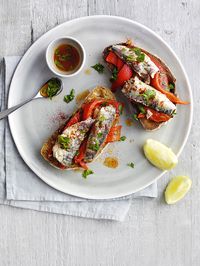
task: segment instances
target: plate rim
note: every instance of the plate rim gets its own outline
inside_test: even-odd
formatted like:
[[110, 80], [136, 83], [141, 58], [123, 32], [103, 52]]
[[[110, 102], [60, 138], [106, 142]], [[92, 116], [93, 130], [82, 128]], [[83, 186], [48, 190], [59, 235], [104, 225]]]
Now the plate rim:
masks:
[[[187, 131], [185, 133], [185, 137], [181, 145], [178, 150], [177, 155], [179, 157], [187, 142], [191, 129], [193, 118], [193, 95], [189, 79], [184, 67], [180, 60], [172, 48], [168, 45], [166, 41], [155, 32], [146, 26], [138, 22], [128, 18], [120, 16], [104, 15], [94, 15], [92, 16], [85, 16], [66, 21], [54, 27], [43, 34], [29, 47], [22, 57], [17, 66], [12, 76], [9, 88], [7, 105], [9, 109], [11, 106], [10, 88], [11, 88], [18, 70], [24, 59], [35, 47], [39, 41], [43, 39], [54, 30], [76, 21], [95, 19], [95, 18], [102, 19], [116, 19], [120, 21], [126, 21], [132, 24], [134, 24], [142, 28], [150, 33], [156, 37], [172, 54], [178, 63], [180, 68], [183, 73], [188, 89], [190, 100], [191, 98], [190, 105], [190, 111], [189, 122], [187, 127]], [[163, 176], [167, 171], [163, 171], [155, 177], [153, 181], [150, 181], [143, 186], [138, 189], [132, 189], [126, 193], [117, 193], [117, 195], [97, 196], [97, 197], [90, 195], [86, 195], [82, 192], [76, 193], [67, 192], [63, 189], [59, 188], [53, 183], [49, 180], [46, 179], [36, 171], [33, 167], [29, 165], [28, 161], [24, 155], [22, 151], [20, 151], [17, 140], [15, 139], [13, 131], [14, 127], [14, 119], [9, 116], [8, 118], [9, 126], [12, 138], [21, 157], [28, 167], [44, 182], [55, 189], [64, 193], [67, 194], [87, 199], [95, 199], [100, 200], [118, 198], [130, 195], [145, 188], [149, 186], [155, 182]]]

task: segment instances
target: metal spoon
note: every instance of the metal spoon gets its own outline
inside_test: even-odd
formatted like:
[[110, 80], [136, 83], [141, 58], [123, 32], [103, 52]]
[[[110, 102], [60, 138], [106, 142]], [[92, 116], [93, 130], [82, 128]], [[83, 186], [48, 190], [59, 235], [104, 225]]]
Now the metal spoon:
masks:
[[[39, 90], [37, 94], [35, 96], [28, 99], [23, 102], [12, 107], [1, 112], [0, 113], [0, 120], [8, 116], [8, 115], [16, 110], [27, 103], [35, 99], [42, 98], [50, 98], [56, 96], [61, 93], [61, 92], [63, 89], [63, 84], [61, 79], [57, 78], [51, 78], [44, 84], [42, 86]], [[60, 88], [56, 91], [50, 96], [47, 91], [48, 85], [48, 84], [52, 84], [53, 83], [51, 82], [56, 82], [59, 87]], [[51, 83], [49, 83], [50, 81]]]

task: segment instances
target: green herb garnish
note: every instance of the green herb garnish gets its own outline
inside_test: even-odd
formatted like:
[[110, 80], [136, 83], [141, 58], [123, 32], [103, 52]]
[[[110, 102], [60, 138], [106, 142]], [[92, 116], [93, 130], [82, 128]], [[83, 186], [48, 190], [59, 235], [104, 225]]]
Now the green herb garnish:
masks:
[[134, 120], [138, 121], [138, 119], [137, 114], [133, 114], [132, 117]]
[[146, 101], [147, 102], [155, 97], [156, 93], [155, 91], [147, 89], [142, 95], [144, 97]]
[[56, 55], [59, 55], [60, 52], [59, 49], [56, 49], [55, 52]]
[[58, 138], [58, 142], [61, 146], [61, 148], [67, 150], [69, 147], [70, 138], [69, 137], [65, 137], [61, 135], [59, 135]]
[[134, 166], [135, 166], [133, 162], [131, 162], [126, 165], [132, 168], [134, 168]]
[[118, 71], [117, 67], [114, 67], [113, 72], [112, 70], [112, 75], [110, 79], [111, 82], [115, 82], [113, 81], [117, 80]]
[[70, 59], [71, 57], [71, 55], [66, 55], [68, 54], [64, 55], [61, 55], [60, 58], [61, 58], [60, 61], [62, 58], [62, 61], [66, 61]]
[[126, 56], [126, 60], [131, 61], [129, 62], [135, 61], [135, 57], [132, 55], [128, 55], [130, 56]]
[[175, 109], [172, 113], [172, 115], [176, 115], [177, 113]]
[[104, 66], [102, 64], [98, 63], [92, 66], [91, 67], [97, 71], [99, 73], [103, 73], [104, 69]]
[[75, 156], [78, 156], [79, 152], [80, 151], [76, 151]]
[[94, 144], [90, 144], [89, 148], [94, 151], [98, 151], [100, 147], [99, 142], [96, 140]]
[[134, 49], [133, 47], [133, 50], [137, 56], [136, 61], [141, 62], [143, 62], [145, 58], [145, 54], [143, 53], [142, 52], [140, 48], [135, 47]]
[[143, 62], [145, 58], [145, 56], [146, 55], [142, 54], [141, 55], [137, 57], [137, 61], [139, 62]]
[[118, 108], [118, 109], [121, 115], [123, 112], [123, 107], [121, 103]]
[[75, 90], [73, 89], [71, 89], [70, 94], [66, 95], [65, 95], [63, 100], [67, 103], [71, 102], [74, 98], [75, 96]]
[[103, 134], [102, 132], [99, 132], [97, 135], [98, 138], [101, 138]]
[[168, 86], [168, 90], [170, 91], [173, 91], [175, 87], [174, 84], [170, 83]]
[[120, 141], [125, 141], [126, 140], [126, 136], [122, 136], [121, 138], [120, 136]]
[[103, 107], [107, 106], [109, 104], [106, 102], [104, 102], [100, 105]]
[[54, 62], [56, 65], [57, 66], [63, 69], [64, 69], [64, 66], [57, 60], [54, 61]]
[[103, 115], [102, 114], [99, 118], [99, 121], [102, 122], [106, 120], [105, 116]]
[[88, 169], [86, 170], [84, 170], [82, 174], [82, 177], [86, 179], [88, 175], [90, 175], [94, 173], [92, 170]]
[[143, 106], [142, 105], [138, 105], [138, 110], [139, 108], [140, 113], [145, 114], [146, 114], [146, 112]]
[[52, 79], [48, 82], [47, 86], [48, 84], [47, 90], [46, 88], [46, 93], [49, 98], [52, 99], [52, 97], [56, 95], [60, 89], [61, 84], [60, 83], [58, 79]]

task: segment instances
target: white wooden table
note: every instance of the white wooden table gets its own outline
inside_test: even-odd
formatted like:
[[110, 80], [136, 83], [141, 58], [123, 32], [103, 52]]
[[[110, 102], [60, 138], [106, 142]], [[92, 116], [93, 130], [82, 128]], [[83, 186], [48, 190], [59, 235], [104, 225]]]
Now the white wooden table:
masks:
[[[0, 60], [5, 55], [22, 55], [31, 44], [46, 31], [58, 24], [71, 19], [82, 16], [100, 14], [107, 14], [125, 16], [142, 23], [152, 29], [165, 39], [175, 51], [183, 63], [189, 75], [193, 90], [195, 102], [193, 128], [188, 142], [180, 158], [180, 162], [176, 169], [163, 177], [159, 182], [159, 197], [154, 200], [134, 200], [127, 219], [122, 223], [92, 220], [12, 208], [5, 206], [0, 206], [0, 266], [6, 266], [65, 265], [69, 266], [84, 265], [90, 266], [105, 265], [164, 266], [179, 266], [200, 265], [200, 184], [199, 180], [200, 170], [200, 124], [198, 115], [200, 100], [200, 71], [200, 2], [196, 0], [149, 0], [145, 1], [137, 0], [114, 0], [110, 1], [102, 0], [24, 0], [17, 1], [7, 0], [0, 0]], [[193, 181], [193, 186], [191, 191], [183, 201], [173, 206], [167, 206], [163, 199], [163, 191], [169, 178], [173, 174], [189, 174]]]

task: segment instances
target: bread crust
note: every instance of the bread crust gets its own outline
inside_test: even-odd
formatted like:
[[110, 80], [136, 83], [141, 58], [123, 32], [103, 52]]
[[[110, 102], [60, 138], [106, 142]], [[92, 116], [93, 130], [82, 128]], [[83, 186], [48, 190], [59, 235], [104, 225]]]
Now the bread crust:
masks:
[[[69, 167], [65, 166], [64, 166], [60, 163], [53, 156], [49, 156], [52, 154], [52, 149], [58, 137], [62, 132], [63, 131], [66, 124], [69, 119], [67, 120], [66, 120], [64, 124], [59, 127], [50, 137], [46, 140], [41, 149], [41, 154], [44, 159], [51, 165], [58, 169], [63, 170], [82, 169], [79, 165], [75, 164]], [[88, 103], [89, 102], [95, 99], [95, 100], [99, 99], [116, 100], [116, 99], [113, 93], [108, 88], [101, 86], [97, 86], [92, 90], [81, 105], [73, 114], [75, 113], [81, 108], [82, 104]], [[101, 153], [105, 146], [109, 145], [108, 144], [104, 142], [95, 158]], [[117, 116], [112, 125], [113, 126], [119, 123], [119, 117]]]

